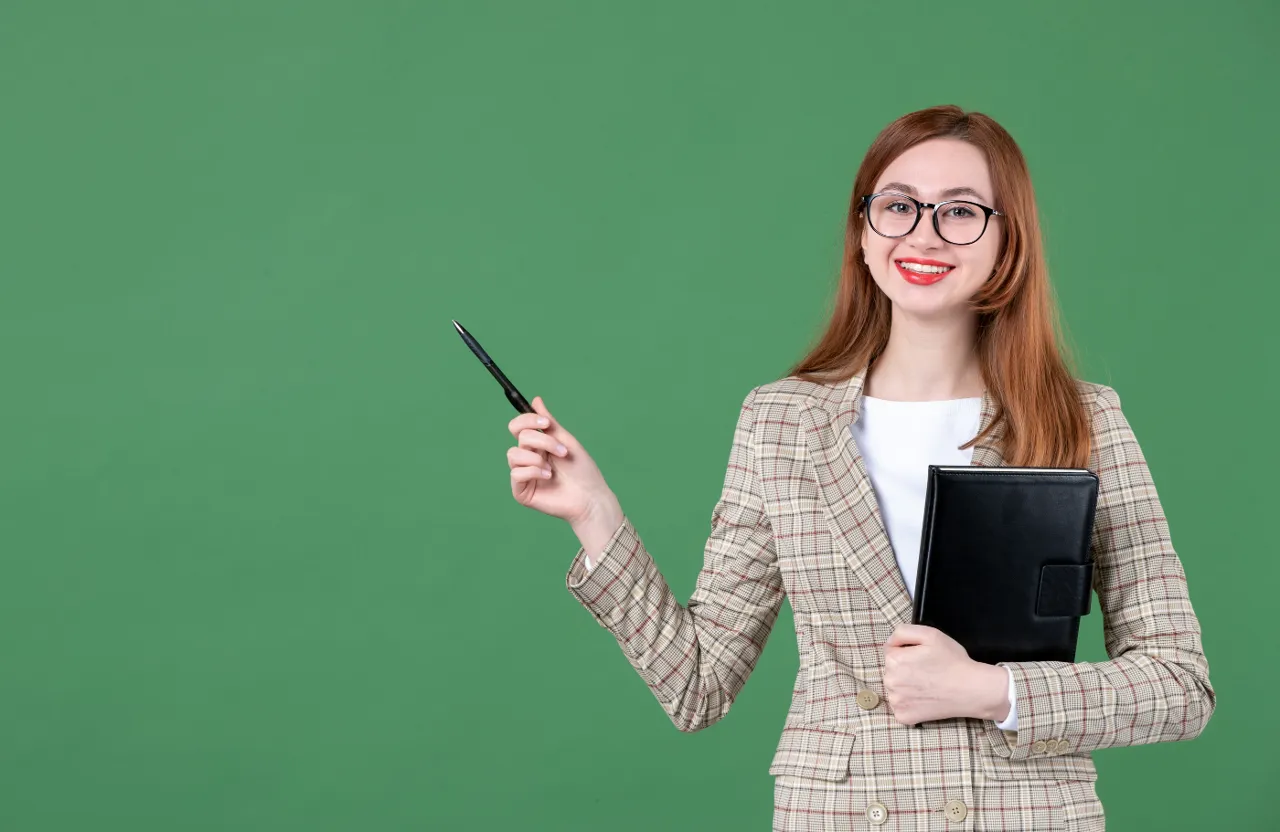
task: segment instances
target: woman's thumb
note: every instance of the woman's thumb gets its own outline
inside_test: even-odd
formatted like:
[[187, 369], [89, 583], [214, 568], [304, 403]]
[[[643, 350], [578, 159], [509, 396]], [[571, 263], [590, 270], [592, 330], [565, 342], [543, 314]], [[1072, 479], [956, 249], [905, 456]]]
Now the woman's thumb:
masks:
[[558, 422], [548, 409], [544, 400], [539, 396], [533, 399], [531, 403], [537, 413], [544, 416], [548, 419], [549, 423], [548, 427], [542, 429], [545, 434], [555, 430], [561, 442], [571, 446], [576, 445], [576, 441], [571, 433], [561, 425]]
[[549, 422], [548, 427], [540, 429], [545, 433], [552, 435], [570, 451], [575, 454], [585, 454], [585, 449], [575, 436], [556, 420], [547, 407], [545, 401], [540, 397], [535, 397], [531, 404], [539, 414], [545, 416]]
[[550, 412], [541, 396], [535, 396], [531, 403], [535, 411], [539, 414], [547, 417], [550, 423], [549, 427], [555, 427], [555, 420]]

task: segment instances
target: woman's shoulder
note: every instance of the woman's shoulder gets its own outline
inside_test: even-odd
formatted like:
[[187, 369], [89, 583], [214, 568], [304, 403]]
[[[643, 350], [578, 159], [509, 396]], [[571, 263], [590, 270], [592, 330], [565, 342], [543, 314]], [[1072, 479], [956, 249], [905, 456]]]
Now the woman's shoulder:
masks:
[[1094, 453], [1108, 449], [1112, 451], [1123, 445], [1136, 442], [1128, 419], [1122, 408], [1120, 396], [1114, 388], [1106, 384], [1076, 379], [1076, 384], [1082, 406], [1087, 415]]
[[1120, 409], [1120, 403], [1119, 395], [1111, 386], [1078, 378], [1074, 379], [1081, 403], [1096, 421], [1101, 409]]
[[753, 430], [755, 424], [766, 422], [781, 424], [794, 421], [797, 410], [816, 404], [829, 410], [839, 404], [843, 385], [824, 384], [790, 376], [761, 383], [745, 391], [740, 401], [739, 424]]
[[813, 407], [820, 408], [833, 416], [849, 407], [851, 398], [860, 388], [860, 378], [821, 381], [791, 376], [766, 381], [754, 387], [747, 393], [742, 405], [755, 411], [755, 418], [779, 421], [794, 421], [800, 411]]
[[1074, 380], [1078, 394], [1082, 402], [1088, 404], [1096, 403], [1098, 399], [1104, 392], [1113, 389], [1106, 385], [1080, 378], [1075, 378]]
[[761, 402], [789, 404], [795, 402], [807, 400], [815, 396], [821, 397], [836, 394], [848, 383], [847, 381], [822, 383], [793, 376], [788, 376], [758, 385], [752, 391], [755, 400]]

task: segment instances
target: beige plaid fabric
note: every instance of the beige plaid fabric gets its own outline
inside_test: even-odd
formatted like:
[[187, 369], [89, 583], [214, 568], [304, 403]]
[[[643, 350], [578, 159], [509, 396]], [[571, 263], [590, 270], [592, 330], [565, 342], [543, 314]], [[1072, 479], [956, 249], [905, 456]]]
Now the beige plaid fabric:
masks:
[[[752, 389], [743, 402], [695, 591], [685, 606], [673, 595], [629, 519], [624, 519], [589, 574], [584, 574], [581, 548], [566, 575], [567, 588], [612, 635], [680, 731], [698, 731], [724, 717], [758, 660], [786, 594], [793, 610], [800, 664], [792, 701], [769, 772], [776, 777], [775, 829], [1016, 830], [1103, 829], [1103, 813], [1094, 791], [1093, 749], [1195, 738], [1216, 706], [1187, 585], [1145, 460], [1112, 389], [1080, 381], [1081, 398], [1091, 407], [1094, 448], [1090, 466], [1101, 478], [1094, 537], [1095, 587], [1103, 614], [1108, 661], [1094, 663], [1010, 662], [1016, 687], [1019, 731], [1002, 733], [991, 721], [957, 718], [908, 727], [896, 722], [883, 698], [883, 645], [898, 624], [910, 622], [911, 603], [882, 522], [870, 481], [848, 428], [858, 415], [864, 373], [845, 383], [824, 385], [787, 378]], [[973, 465], [1002, 466], [998, 431], [974, 449]], [[989, 396], [983, 398], [981, 427], [991, 423], [995, 409]]]

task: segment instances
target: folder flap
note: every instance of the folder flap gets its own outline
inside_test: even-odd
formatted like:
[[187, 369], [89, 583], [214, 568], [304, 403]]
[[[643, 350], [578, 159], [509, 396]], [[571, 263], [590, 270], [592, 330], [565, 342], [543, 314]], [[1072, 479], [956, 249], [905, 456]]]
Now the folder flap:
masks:
[[1037, 615], [1044, 617], [1081, 616], [1087, 615], [1090, 609], [1093, 562], [1081, 564], [1050, 564], [1042, 566], [1037, 601]]

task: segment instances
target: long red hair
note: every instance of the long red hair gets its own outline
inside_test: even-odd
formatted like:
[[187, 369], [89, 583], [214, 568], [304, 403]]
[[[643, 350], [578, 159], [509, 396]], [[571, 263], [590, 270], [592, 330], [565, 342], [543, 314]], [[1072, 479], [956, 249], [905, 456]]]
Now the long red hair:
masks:
[[988, 230], [1001, 230], [1002, 242], [994, 273], [971, 302], [978, 315], [977, 350], [986, 387], [996, 406], [996, 417], [986, 430], [961, 447], [969, 447], [998, 426], [1002, 426], [1001, 453], [1008, 465], [1086, 467], [1090, 452], [1090, 426], [1061, 336], [1058, 315], [1051, 291], [1032, 184], [1024, 157], [1010, 134], [990, 117], [953, 106], [938, 106], [903, 115], [885, 128], [870, 146], [858, 170], [850, 200], [841, 273], [832, 318], [818, 344], [790, 370], [788, 376], [825, 383], [847, 380], [861, 369], [870, 367], [888, 344], [891, 316], [891, 304], [875, 283], [862, 257], [863, 218], [860, 197], [871, 192], [888, 164], [908, 148], [934, 138], [963, 139], [983, 151], [993, 178], [996, 208], [1007, 215]]

